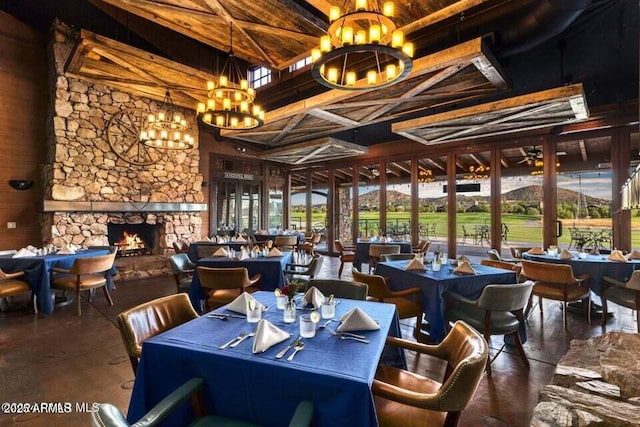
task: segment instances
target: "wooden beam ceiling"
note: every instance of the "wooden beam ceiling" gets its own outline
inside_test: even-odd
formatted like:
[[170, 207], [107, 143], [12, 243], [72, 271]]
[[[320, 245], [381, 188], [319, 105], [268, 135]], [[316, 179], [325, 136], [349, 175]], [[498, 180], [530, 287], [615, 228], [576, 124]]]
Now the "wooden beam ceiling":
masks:
[[392, 131], [408, 138], [428, 145], [532, 130], [581, 121], [589, 118], [582, 83], [566, 86], [447, 112], [418, 118], [392, 124]]

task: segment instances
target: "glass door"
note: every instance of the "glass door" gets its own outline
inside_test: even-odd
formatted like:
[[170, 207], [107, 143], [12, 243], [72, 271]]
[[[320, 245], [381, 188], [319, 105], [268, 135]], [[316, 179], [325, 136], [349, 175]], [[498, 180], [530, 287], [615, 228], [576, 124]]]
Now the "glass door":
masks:
[[259, 229], [260, 205], [260, 188], [259, 184], [247, 183], [242, 183], [242, 197], [240, 231], [254, 231]]
[[221, 181], [218, 185], [216, 212], [217, 216], [217, 235], [224, 235], [235, 234], [236, 230], [236, 193], [236, 182], [232, 181]]

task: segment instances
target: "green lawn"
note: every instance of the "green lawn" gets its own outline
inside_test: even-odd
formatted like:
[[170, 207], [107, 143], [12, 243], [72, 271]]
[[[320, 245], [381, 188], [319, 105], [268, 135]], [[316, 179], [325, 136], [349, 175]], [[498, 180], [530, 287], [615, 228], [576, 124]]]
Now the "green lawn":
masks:
[[[541, 217], [533, 215], [503, 214], [502, 221], [508, 228], [508, 243], [534, 243], [542, 241], [542, 232]], [[457, 213], [457, 234], [460, 240], [463, 236], [462, 225], [466, 226], [468, 232], [472, 232], [474, 225], [489, 225], [491, 220], [489, 213], [480, 212], [476, 213]], [[447, 222], [447, 212], [440, 213], [421, 213], [418, 219], [424, 225], [436, 222], [436, 234], [440, 240], [446, 236]], [[387, 217], [388, 224], [404, 224], [409, 222], [410, 212], [388, 212]], [[632, 215], [632, 248], [640, 248], [640, 217]], [[360, 212], [359, 217], [361, 222], [368, 221], [370, 228], [378, 229], [379, 213], [375, 212]], [[568, 245], [570, 241], [569, 227], [573, 224], [574, 220], [563, 220], [563, 234], [558, 240], [559, 245]], [[313, 213], [312, 218], [313, 227], [318, 227], [325, 223], [326, 214], [320, 213]], [[292, 224], [301, 224], [304, 230], [304, 213], [296, 212], [292, 217]], [[609, 228], [611, 227], [593, 225], [592, 229]], [[611, 223], [606, 219], [601, 219], [601, 223]]]

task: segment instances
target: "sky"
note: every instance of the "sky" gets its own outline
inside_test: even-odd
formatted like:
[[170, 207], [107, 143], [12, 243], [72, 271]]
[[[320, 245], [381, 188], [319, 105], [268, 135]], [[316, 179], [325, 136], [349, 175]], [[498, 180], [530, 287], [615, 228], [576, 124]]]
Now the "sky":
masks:
[[[611, 170], [563, 174], [557, 176], [558, 187], [582, 193], [589, 196], [608, 200], [612, 200], [611, 185]], [[542, 176], [535, 176], [526, 175], [517, 177], [503, 177], [502, 182], [502, 190], [503, 194], [518, 188], [533, 185], [542, 185]], [[442, 188], [443, 181], [419, 185], [419, 198], [438, 198], [444, 196]], [[458, 183], [480, 182], [481, 188], [480, 192], [464, 193], [469, 196], [490, 196], [490, 181], [486, 179], [477, 181], [459, 180]], [[407, 184], [390, 185], [389, 189], [409, 195], [411, 187]], [[292, 205], [304, 205], [305, 194], [292, 194], [291, 201]], [[312, 194], [312, 204], [322, 204], [326, 200], [318, 194]], [[377, 186], [362, 187], [362, 194], [377, 190]]]

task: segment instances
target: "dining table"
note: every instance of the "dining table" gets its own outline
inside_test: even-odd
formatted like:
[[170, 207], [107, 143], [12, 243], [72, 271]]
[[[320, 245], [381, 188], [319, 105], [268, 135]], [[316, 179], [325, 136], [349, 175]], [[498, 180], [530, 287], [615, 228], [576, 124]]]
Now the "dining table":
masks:
[[[252, 294], [258, 301], [268, 307], [261, 317], [290, 336], [283, 341], [259, 353], [252, 353], [253, 337], [234, 347], [219, 348], [239, 335], [256, 329], [256, 324], [247, 322], [245, 318], [227, 317], [224, 321], [219, 317], [202, 316], [149, 339], [144, 342], [127, 416], [130, 422], [137, 421], [164, 397], [189, 379], [196, 377], [204, 379], [203, 399], [206, 412], [267, 426], [280, 427], [287, 425], [299, 401], [309, 400], [314, 404], [313, 425], [317, 427], [365, 427], [378, 425], [371, 387], [378, 363], [387, 363], [406, 368], [404, 353], [384, 348], [387, 335], [400, 336], [398, 316], [394, 305], [374, 302], [338, 299], [334, 320], [323, 329], [317, 328], [314, 338], [303, 338], [304, 348], [290, 361], [291, 349], [282, 359], [275, 356], [299, 336], [299, 313], [309, 314], [309, 310], [299, 309], [295, 323], [283, 323], [283, 311], [276, 308], [276, 300], [273, 292], [260, 291]], [[330, 331], [337, 328], [339, 318], [357, 306], [378, 323], [380, 330], [358, 331], [369, 343], [334, 336]], [[193, 418], [189, 405], [184, 405], [162, 423], [167, 426], [187, 425]], [[222, 307], [215, 310], [216, 313], [234, 314]]]
[[558, 263], [571, 265], [573, 271], [576, 276], [587, 274], [589, 275], [589, 287], [597, 296], [601, 295], [603, 279], [605, 275], [623, 282], [628, 281], [634, 271], [640, 267], [640, 260], [629, 260], [626, 262], [614, 261], [608, 259], [609, 255], [603, 254], [586, 254], [580, 255], [585, 258], [580, 258], [579, 252], [575, 251], [570, 251], [572, 258], [561, 258], [556, 254], [551, 255], [546, 252], [543, 254], [532, 254], [525, 252], [521, 255], [524, 259], [541, 262]]
[[187, 252], [189, 259], [193, 262], [195, 262], [202, 258], [200, 248], [210, 248], [209, 252], [212, 253], [216, 251], [219, 247], [225, 248], [229, 248], [238, 251], [243, 247], [248, 247], [251, 243], [244, 241], [230, 241], [226, 243], [208, 242], [204, 241], [200, 241], [191, 243]]
[[386, 278], [391, 290], [396, 291], [417, 287], [421, 289], [421, 301], [425, 317], [430, 326], [430, 338], [436, 342], [441, 342], [446, 335], [444, 310], [446, 305], [446, 293], [450, 291], [471, 299], [477, 299], [488, 284], [512, 284], [517, 283], [516, 274], [512, 271], [505, 270], [473, 263], [474, 275], [454, 273], [455, 266], [448, 264], [442, 265], [439, 271], [434, 271], [430, 265], [426, 265], [427, 270], [406, 270], [409, 260], [394, 261], [380, 262], [376, 268], [376, 274]]
[[[54, 267], [65, 268], [70, 268], [76, 258], [100, 255], [105, 255], [111, 252], [107, 249], [82, 249], [70, 254], [64, 254], [58, 253], [43, 255], [20, 257], [15, 258], [11, 255], [4, 255], [0, 256], [0, 268], [6, 273], [11, 273], [19, 271], [24, 271], [24, 275], [20, 278], [26, 281], [31, 288], [36, 298], [39, 312], [48, 314], [53, 312], [54, 308], [53, 294], [51, 288], [51, 272]], [[113, 277], [116, 271], [114, 266], [108, 277], [107, 286], [108, 290], [113, 290]]]
[[369, 263], [369, 248], [371, 244], [394, 245], [400, 245], [400, 253], [412, 253], [412, 247], [411, 242], [403, 240], [395, 241], [391, 240], [381, 241], [378, 239], [372, 239], [368, 240], [358, 239], [356, 243], [353, 267], [357, 268], [360, 271], [362, 271], [362, 263]]
[[[257, 287], [262, 290], [274, 290], [285, 285], [285, 278], [284, 271], [288, 264], [293, 264], [293, 252], [288, 251], [284, 251], [282, 256], [264, 256], [260, 254], [254, 258], [240, 260], [236, 257], [213, 256], [200, 259], [196, 261], [196, 267], [201, 266], [215, 268], [235, 268], [242, 267], [246, 268], [250, 277], [256, 274], [261, 274], [260, 280], [257, 284]], [[190, 298], [194, 307], [201, 307], [201, 302], [206, 298], [196, 269], [193, 275], [189, 291]]]

